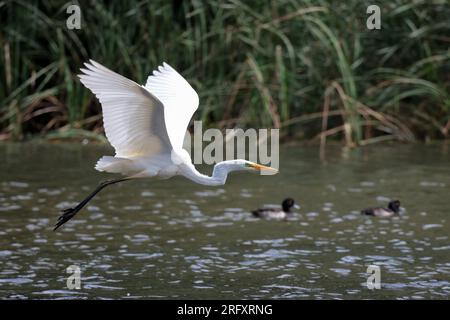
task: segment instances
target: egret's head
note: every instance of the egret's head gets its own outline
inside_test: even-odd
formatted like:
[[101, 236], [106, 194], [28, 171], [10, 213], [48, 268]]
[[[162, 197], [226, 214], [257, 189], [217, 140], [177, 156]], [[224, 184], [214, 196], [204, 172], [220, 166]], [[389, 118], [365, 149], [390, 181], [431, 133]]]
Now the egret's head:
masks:
[[246, 170], [250, 171], [257, 172], [264, 175], [272, 175], [278, 173], [278, 170], [274, 168], [259, 164], [250, 161], [244, 160], [237, 160], [235, 161], [239, 161], [240, 165]]
[[270, 175], [275, 174], [279, 171], [277, 169], [245, 160], [239, 160], [229, 160], [221, 162], [216, 165], [214, 170], [221, 172], [244, 171], [248, 171], [257, 172], [264, 175]]
[[270, 174], [274, 174], [278, 172], [278, 170], [274, 168], [259, 164], [250, 161], [238, 159], [236, 160], [229, 160], [221, 162], [216, 165], [217, 169], [221, 169], [219, 170], [225, 169], [228, 171], [250, 171], [263, 173]]

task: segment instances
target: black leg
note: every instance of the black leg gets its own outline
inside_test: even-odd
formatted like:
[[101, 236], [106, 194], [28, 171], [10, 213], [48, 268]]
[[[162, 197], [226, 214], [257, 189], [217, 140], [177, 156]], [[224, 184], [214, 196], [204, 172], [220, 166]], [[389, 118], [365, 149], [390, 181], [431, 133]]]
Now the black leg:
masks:
[[129, 178], [122, 178], [124, 179], [110, 180], [101, 183], [98, 187], [75, 207], [62, 210], [62, 214], [58, 219], [53, 230], [55, 231], [56, 230], [65, 223], [74, 217], [92, 198], [104, 188], [112, 184], [113, 184], [124, 181], [129, 180]]

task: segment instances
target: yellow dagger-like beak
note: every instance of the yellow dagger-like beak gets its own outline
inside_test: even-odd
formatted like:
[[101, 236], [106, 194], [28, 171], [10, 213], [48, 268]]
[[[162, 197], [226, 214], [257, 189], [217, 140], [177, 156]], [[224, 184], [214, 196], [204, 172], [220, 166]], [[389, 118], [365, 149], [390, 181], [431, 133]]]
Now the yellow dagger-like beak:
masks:
[[274, 168], [270, 167], [255, 163], [249, 163], [248, 165], [253, 168], [259, 171], [269, 171], [274, 173], [278, 173], [278, 170]]

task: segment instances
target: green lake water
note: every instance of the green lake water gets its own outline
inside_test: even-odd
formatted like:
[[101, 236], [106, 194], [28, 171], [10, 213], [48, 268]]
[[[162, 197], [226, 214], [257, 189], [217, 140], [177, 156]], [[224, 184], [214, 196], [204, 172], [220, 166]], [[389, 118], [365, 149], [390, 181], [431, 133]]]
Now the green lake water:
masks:
[[[93, 170], [96, 159], [105, 154], [112, 155], [112, 150], [106, 147], [74, 144], [54, 144], [26, 143], [0, 145], [0, 299], [100, 299], [121, 298], [153, 299], [157, 298], [230, 299], [448, 299], [450, 295], [450, 234], [449, 213], [450, 189], [450, 151], [446, 145], [380, 145], [351, 150], [328, 147], [325, 161], [320, 161], [317, 147], [287, 146], [280, 149], [280, 174], [273, 176], [261, 176], [249, 173], [232, 173], [224, 187], [208, 187], [197, 185], [181, 177], [164, 180], [149, 180], [131, 181], [108, 187], [74, 218], [55, 233], [52, 229], [61, 209], [76, 204], [101, 181], [113, 177]], [[286, 197], [293, 197], [302, 207], [290, 221], [265, 221], [253, 218], [250, 211], [264, 205], [278, 205]], [[400, 199], [404, 211], [399, 218], [381, 219], [360, 216], [359, 211], [365, 207], [386, 205], [388, 199]], [[381, 272], [381, 289], [369, 290], [366, 285], [368, 265], [378, 265]], [[68, 289], [66, 268], [71, 265], [80, 266], [81, 290]], [[210, 173], [212, 167], [202, 166], [199, 171]]]

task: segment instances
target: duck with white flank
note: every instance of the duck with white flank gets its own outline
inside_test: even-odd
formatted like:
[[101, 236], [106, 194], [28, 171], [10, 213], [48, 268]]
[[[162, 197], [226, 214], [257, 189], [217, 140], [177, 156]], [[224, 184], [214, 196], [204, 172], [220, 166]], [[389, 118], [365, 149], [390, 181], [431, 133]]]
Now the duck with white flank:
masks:
[[379, 208], [381, 207], [375, 208], [367, 208], [362, 210], [360, 214], [366, 215], [380, 217], [388, 217], [399, 216], [400, 210], [400, 201], [398, 200], [393, 200], [388, 203], [388, 207], [386, 208]]
[[265, 208], [259, 209], [252, 211], [253, 215], [256, 217], [267, 219], [285, 219], [291, 216], [292, 216], [291, 208], [300, 209], [299, 205], [295, 204], [295, 201], [291, 198], [287, 198], [282, 202], [281, 209], [273, 208]]

